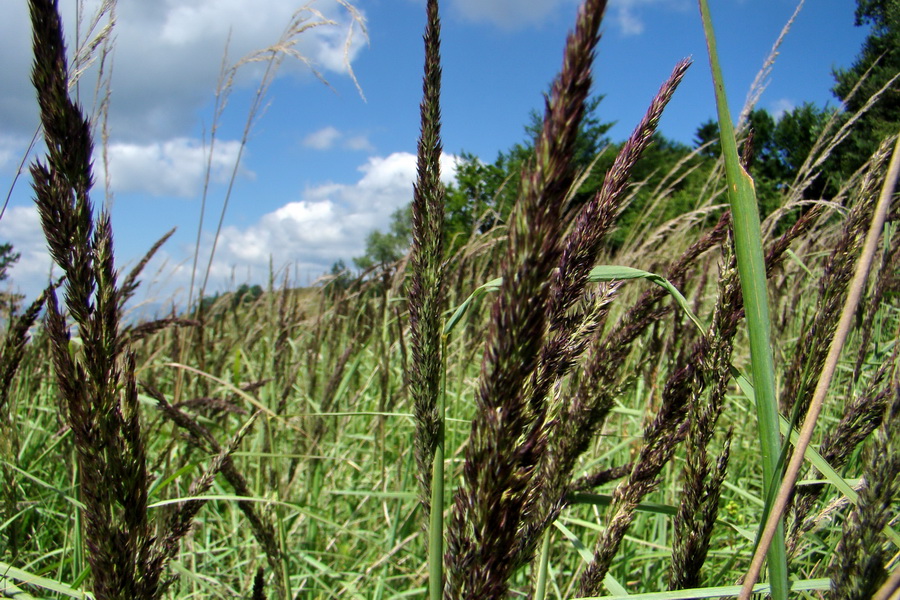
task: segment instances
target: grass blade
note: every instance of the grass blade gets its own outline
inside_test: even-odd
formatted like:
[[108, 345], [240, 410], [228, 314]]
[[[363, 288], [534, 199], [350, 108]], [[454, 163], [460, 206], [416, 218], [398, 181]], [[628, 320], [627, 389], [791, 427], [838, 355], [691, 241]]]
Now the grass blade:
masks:
[[[681, 600], [711, 598], [726, 598], [736, 596], [741, 586], [719, 586], [721, 587], [698, 588], [664, 592], [627, 595], [615, 595], [598, 597], [580, 598], [575, 600], [618, 600], [627, 598], [629, 600]], [[792, 592], [829, 590], [831, 579], [825, 578], [796, 581], [792, 583], [790, 588]], [[758, 584], [753, 587], [753, 594], [764, 594], [771, 593], [772, 589], [769, 584]]]
[[[700, 9], [708, 48], [716, 98], [721, 145], [724, 157], [729, 203], [732, 211], [736, 258], [744, 301], [749, 332], [752, 377], [755, 391], [760, 444], [763, 466], [763, 489], [767, 498], [771, 496], [769, 492], [779, 478], [778, 462], [781, 445], [774, 380], [774, 364], [770, 334], [770, 324], [765, 264], [762, 246], [760, 223], [753, 181], [740, 162], [716, 47], [716, 42], [707, 0], [700, 0]], [[783, 523], [779, 525], [767, 556], [772, 597], [776, 600], [786, 600], [788, 596], [788, 576]], [[763, 514], [768, 514], [769, 502]]]

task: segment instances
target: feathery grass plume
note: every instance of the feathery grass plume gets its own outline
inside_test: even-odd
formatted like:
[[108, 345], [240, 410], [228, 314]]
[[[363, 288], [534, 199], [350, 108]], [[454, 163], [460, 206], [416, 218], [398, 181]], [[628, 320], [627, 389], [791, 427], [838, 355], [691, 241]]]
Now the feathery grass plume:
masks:
[[838, 600], [864, 600], [872, 597], [887, 576], [886, 569], [890, 555], [881, 532], [895, 515], [896, 500], [900, 494], [900, 436], [896, 435], [900, 427], [900, 382], [895, 379], [891, 385], [893, 398], [881, 426], [876, 432], [874, 442], [868, 453], [864, 469], [864, 484], [859, 493], [858, 502], [844, 523], [843, 535], [837, 546], [830, 568], [832, 583], [829, 597]]
[[560, 255], [560, 217], [563, 201], [574, 179], [572, 160], [576, 136], [591, 82], [590, 68], [599, 38], [599, 27], [606, 4], [605, 0], [587, 0], [579, 9], [575, 31], [569, 35], [562, 69], [554, 84], [546, 108], [542, 130], [536, 139], [534, 157], [522, 175], [519, 201], [515, 208], [502, 274], [504, 281], [492, 310], [492, 320], [476, 401], [476, 407], [463, 468], [463, 483], [456, 495], [452, 520], [448, 529], [448, 549], [444, 559], [447, 576], [446, 596], [454, 598], [501, 598], [506, 592], [510, 575], [521, 563], [516, 551], [517, 532], [529, 518], [539, 484], [532, 477], [546, 442], [544, 409], [528, 407], [525, 388], [537, 365], [545, 328], [551, 275]]
[[[180, 541], [189, 531], [197, 514], [206, 503], [207, 499], [190, 499], [179, 505], [177, 509], [169, 514], [163, 529], [163, 534], [153, 540], [152, 553], [148, 552], [146, 558], [147, 572], [153, 574], [158, 578], [162, 573], [166, 565], [176, 554]], [[250, 430], [259, 413], [253, 414], [245, 424], [217, 454], [199, 477], [192, 482], [187, 493], [188, 497], [202, 496], [210, 489], [218, 473], [223, 470], [225, 463], [230, 461], [230, 457]], [[160, 597], [171, 581], [152, 590], [156, 595], [151, 597]]]
[[[819, 448], [819, 453], [834, 469], [839, 470], [844, 466], [860, 444], [881, 424], [891, 396], [891, 390], [884, 384], [897, 363], [898, 353], [896, 348], [890, 360], [886, 361], [876, 372], [864, 391], [848, 400], [841, 419], [837, 425], [825, 433]], [[807, 519], [808, 514], [825, 488], [824, 484], [800, 486], [795, 492], [792, 509], [793, 513], [793, 523], [788, 542], [792, 553], [797, 549], [801, 535], [814, 527], [817, 523], [816, 519]]]
[[719, 294], [712, 325], [705, 338], [709, 348], [708, 355], [703, 357], [702, 374], [710, 391], [706, 403], [696, 393], [691, 396], [688, 408], [685, 466], [682, 471], [682, 496], [674, 523], [673, 551], [668, 576], [668, 588], [672, 590], [698, 587], [700, 583], [700, 570], [707, 557], [713, 527], [717, 517], [721, 488], [726, 473], [732, 431], [727, 432], [723, 451], [713, 465], [710, 461], [708, 449], [724, 406], [725, 395], [731, 378], [730, 365], [733, 341], [739, 321], [740, 289], [733, 256], [726, 256], [719, 284]]
[[[658, 486], [660, 472], [673, 455], [676, 446], [683, 437], [682, 430], [691, 405], [699, 403], [701, 394], [708, 384], [714, 385], [713, 396], [707, 410], [700, 409], [698, 416], [700, 422], [690, 425], [698, 427], [694, 440], [704, 447], [713, 432], [721, 398], [727, 385], [732, 341], [742, 314], [738, 284], [732, 264], [726, 271], [713, 331], [699, 339], [694, 345], [692, 352], [681, 359], [664, 385], [660, 407], [654, 419], [644, 430], [644, 444], [629, 476], [614, 491], [608, 524], [600, 537], [591, 563], [582, 574], [578, 596], [596, 595], [626, 532], [634, 518], [636, 508], [643, 498]], [[702, 513], [700, 527], [710, 528], [716, 510], [715, 501], [706, 506], [697, 506]], [[707, 541], [705, 532], [700, 531], [701, 537], [688, 543], [697, 551], [703, 551]], [[704, 491], [717, 497], [721, 481], [718, 474]], [[686, 570], [673, 574], [677, 577], [690, 575], [694, 567], [685, 566]], [[698, 460], [698, 469], [703, 469], [703, 460]]]
[[[93, 577], [93, 588], [97, 598], [153, 598], [155, 588], [154, 573], [146, 573], [146, 554], [152, 539], [147, 521], [145, 456], [136, 415], [136, 401], [128, 378], [133, 376], [133, 369], [126, 367], [124, 382], [120, 364], [122, 350], [118, 336], [118, 305], [109, 222], [103, 213], [94, 228], [90, 198], [92, 141], [88, 122], [67, 93], [68, 80], [62, 30], [55, 0], [33, 0], [29, 4], [34, 31], [34, 55], [33, 82], [36, 89], [48, 154], [45, 163], [38, 161], [31, 168], [38, 209], [51, 255], [66, 273], [66, 306], [79, 328], [84, 345], [83, 358], [69, 353], [69, 328], [58, 306], [55, 291], [47, 297], [47, 321], [59, 386], [65, 403], [62, 410], [72, 430], [81, 478], [80, 489], [85, 506], [85, 536]], [[125, 387], [120, 400], [119, 384]]]
[[[47, 294], [47, 327], [63, 405], [60, 410], [72, 431], [80, 478], [79, 488], [84, 506], [84, 535], [94, 594], [100, 600], [125, 598], [147, 600], [159, 598], [161, 573], [174, 553], [178, 539], [187, 529], [200, 506], [191, 502], [159, 539], [154, 538], [147, 511], [148, 483], [146, 452], [141, 428], [135, 380], [135, 358], [119, 325], [123, 296], [133, 292], [133, 277], [127, 278], [128, 288], [117, 287], [111, 227], [107, 211], [101, 211], [95, 222], [90, 198], [92, 141], [88, 121], [68, 94], [68, 77], [62, 28], [56, 0], [31, 0], [29, 4], [34, 33], [33, 83], [36, 88], [47, 149], [46, 162], [36, 161], [31, 169], [36, 202], [51, 256], [66, 274], [65, 298], [67, 310], [77, 326], [84, 347], [81, 353], [70, 352], [70, 328], [59, 307], [54, 289]], [[204, 485], [218, 469], [219, 457], [199, 483]]]
[[818, 299], [812, 317], [796, 347], [786, 373], [780, 401], [780, 409], [783, 414], [805, 414], [827, 354], [821, 351], [833, 337], [841, 312], [849, 283], [853, 276], [857, 257], [861, 250], [875, 204], [877, 200], [883, 177], [883, 168], [892, 146], [886, 142], [872, 158], [860, 185], [857, 199], [845, 220], [838, 239], [831, 244], [832, 250], [824, 265], [824, 272], [818, 283]]
[[[553, 483], [545, 485], [546, 501], [556, 503], [556, 508], [547, 516], [552, 520], [565, 505], [565, 496], [570, 490], [570, 478], [577, 460], [587, 449], [591, 439], [603, 424], [619, 388], [619, 371], [631, 351], [633, 342], [652, 324], [670, 312], [672, 307], [657, 306], [667, 293], [656, 285], [642, 295], [624, 314], [608, 334], [596, 344], [585, 364], [582, 376], [567, 403], [560, 408], [558, 423], [552, 431], [550, 449], [545, 461], [541, 466], [543, 476]], [[664, 271], [668, 280], [680, 278], [698, 257], [725, 239], [729, 213], [725, 213], [716, 226], [691, 246]]]
[[421, 108], [421, 132], [418, 144], [417, 179], [414, 189], [412, 208], [412, 245], [410, 253], [411, 278], [408, 294], [409, 320], [413, 367], [410, 377], [411, 392], [416, 419], [415, 451], [421, 503], [427, 517], [429, 513], [432, 465], [440, 439], [443, 418], [439, 406], [441, 371], [441, 315], [444, 306], [443, 247], [444, 191], [440, 178], [441, 136], [440, 92], [441, 82], [440, 49], [440, 20], [437, 0], [429, 0], [427, 6], [427, 22], [425, 36], [425, 70]]
[[[585, 335], [573, 337], [572, 325], [567, 326], [566, 314], [583, 296], [591, 269], [595, 266], [604, 236], [613, 225], [621, 209], [621, 202], [635, 164], [650, 143], [664, 109], [690, 65], [690, 61], [686, 59], [678, 63], [669, 78], [662, 86], [642, 119], [620, 151], [605, 177], [600, 190], [580, 211], [571, 234], [565, 239], [558, 269], [553, 272], [549, 305], [549, 327], [554, 337], [542, 348], [541, 363], [533, 382], [532, 403], [542, 402], [552, 382], [572, 367], [574, 359], [584, 351], [584, 346], [594, 328], [588, 327]], [[582, 321], [592, 325], [597, 323], [596, 314]], [[583, 344], [572, 343], [579, 339], [584, 340]], [[615, 289], [608, 289], [610, 297]]]
[[[715, 372], [726, 367], [720, 360], [710, 361], [711, 344], [719, 348], [719, 360], [737, 331], [737, 326], [745, 314], [739, 284], [734, 280], [736, 264], [732, 257], [725, 270], [729, 275], [717, 304], [723, 308], [718, 317], [721, 329], [713, 341], [707, 334], [695, 344], [691, 354], [673, 372], [664, 388], [662, 405], [655, 419], [644, 431], [645, 443], [628, 479], [619, 485], [614, 493], [609, 522], [598, 543], [593, 562], [582, 575], [579, 596], [592, 595], [597, 591], [634, 516], [634, 510], [643, 497], [657, 487], [659, 473], [674, 451], [675, 445], [684, 438], [684, 422], [689, 402], [703, 390], [707, 382], [703, 376], [703, 369], [713, 368]], [[570, 405], [577, 409], [576, 418], [561, 419], [571, 432], [559, 439], [586, 447], [593, 412], [604, 417], [610, 406], [616, 387], [614, 379], [617, 364], [621, 363], [632, 342], [648, 325], [667, 313], [665, 309], [653, 309], [663, 293], [654, 289], [645, 293], [602, 342], [593, 360], [586, 368], [586, 376]], [[726, 211], [715, 228], [694, 244], [667, 271], [667, 279], [679, 279], [700, 254], [725, 238], [730, 220]], [[818, 212], [810, 211], [788, 231], [768, 246], [766, 256], [766, 273], [770, 276], [781, 261], [792, 241], [809, 228]], [[718, 387], [724, 375], [710, 377], [708, 381]], [[591, 398], [594, 404], [589, 404], [580, 398]], [[593, 392], [582, 396], [585, 389]]]
[[[171, 405], [158, 390], [145, 386], [147, 393], [156, 400], [158, 409], [170, 420], [189, 434], [193, 443], [208, 452], [223, 455], [222, 447], [210, 431], [184, 412]], [[283, 573], [282, 563], [283, 557], [274, 528], [257, 511], [252, 502], [240, 502], [236, 505], [243, 512], [249, 523], [253, 535], [265, 552], [270, 569], [277, 574]], [[250, 498], [254, 497], [249, 485], [230, 457], [226, 457], [221, 466], [221, 472], [238, 496]], [[277, 576], [275, 581], [280, 597], [285, 597], [284, 591], [287, 582]]]

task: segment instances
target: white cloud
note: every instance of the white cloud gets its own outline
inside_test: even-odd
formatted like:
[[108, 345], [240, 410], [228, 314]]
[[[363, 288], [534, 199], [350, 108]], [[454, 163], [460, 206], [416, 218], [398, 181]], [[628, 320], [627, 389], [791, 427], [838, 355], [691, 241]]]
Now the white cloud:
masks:
[[11, 172], [17, 167], [28, 144], [26, 140], [16, 137], [0, 133], [0, 171], [6, 171], [8, 168]]
[[363, 135], [348, 137], [344, 143], [344, 147], [351, 150], [360, 151], [373, 151], [374, 147], [369, 140], [367, 136]]
[[645, 25], [640, 15], [644, 10], [660, 10], [660, 4], [671, 10], [684, 10], [689, 8], [689, 3], [684, 0], [611, 0], [607, 11], [607, 18], [611, 20], [625, 36], [638, 35], [644, 33]]
[[[158, 0], [118, 3], [110, 119], [112, 134], [133, 141], [144, 141], [180, 135], [195, 123], [197, 110], [211, 101], [227, 40], [229, 64], [252, 52], [276, 44], [299, 4], [296, 0]], [[22, 129], [10, 133], [29, 136], [36, 123], [37, 111], [29, 78], [31, 56], [29, 19], [26, 2], [9, 2], [0, 21], [0, 53], [4, 65], [0, 72], [0, 122]], [[336, 0], [320, 0], [311, 6], [338, 24], [313, 27], [299, 34], [293, 47], [326, 76], [347, 73], [345, 57], [352, 63], [366, 44], [357, 24], [348, 48], [345, 43], [354, 19]], [[239, 87], [254, 84], [265, 66], [260, 63], [250, 63], [235, 81]], [[289, 59], [283, 63], [281, 72], [316, 81], [301, 61]], [[74, 2], [63, 2], [64, 23], [70, 47], [74, 47]], [[92, 104], [96, 73], [89, 70], [82, 80], [82, 99], [88, 107]], [[87, 0], [85, 12], [90, 17], [101, 0]], [[319, 20], [311, 12], [309, 23]]]
[[53, 263], [46, 248], [46, 244], [37, 210], [34, 205], [9, 207], [0, 222], [0, 241], [12, 243], [15, 252], [21, 255], [19, 260], [8, 272], [9, 278], [13, 286], [13, 290], [24, 294], [30, 299], [34, 299], [47, 284]]
[[304, 146], [319, 150], [324, 150], [332, 148], [342, 134], [335, 128], [331, 126], [327, 126], [308, 135], [303, 141]]
[[[416, 155], [400, 152], [384, 157], [372, 157], [359, 169], [363, 176], [354, 184], [327, 184], [308, 189], [298, 199], [262, 216], [259, 221], [247, 227], [226, 227], [222, 232], [213, 271], [214, 276], [229, 278], [234, 266], [241, 273], [251, 268], [259, 281], [266, 277], [270, 256], [277, 267], [289, 265], [318, 274], [324, 272], [338, 259], [348, 260], [363, 253], [365, 236], [372, 230], [387, 228], [392, 212], [412, 201], [412, 184], [416, 176]], [[449, 155], [442, 155], [442, 179], [449, 184], [455, 175], [456, 158]]]
[[[176, 138], [167, 141], [142, 144], [112, 143], [109, 148], [109, 168], [111, 187], [115, 193], [139, 192], [158, 196], [197, 197], [201, 192], [207, 168], [209, 149], [196, 139]], [[217, 140], [212, 158], [210, 176], [213, 182], [226, 182], [238, 158], [240, 143], [234, 140]], [[104, 182], [103, 162], [98, 157], [95, 161], [98, 182]], [[244, 175], [253, 175], [245, 170]]]
[[373, 151], [374, 147], [365, 135], [357, 135], [349, 136], [332, 126], [327, 126], [306, 136], [302, 142], [304, 146], [318, 150], [329, 150], [333, 148], [340, 142], [342, 148], [357, 151]]
[[796, 106], [792, 100], [785, 98], [781, 98], [770, 103], [770, 110], [774, 118], [778, 120], [786, 113], [792, 111]]

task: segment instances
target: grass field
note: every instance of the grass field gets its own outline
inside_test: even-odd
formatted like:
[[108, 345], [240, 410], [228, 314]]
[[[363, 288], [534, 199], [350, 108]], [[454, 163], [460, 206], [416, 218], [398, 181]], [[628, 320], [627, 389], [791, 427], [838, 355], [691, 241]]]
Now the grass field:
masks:
[[[570, 39], [512, 218], [445, 257], [440, 157], [440, 28], [436, 1], [429, 0], [418, 180], [413, 205], [413, 244], [408, 258], [360, 276], [302, 290], [275, 272], [264, 294], [252, 302], [235, 302], [226, 294], [211, 308], [128, 326], [122, 316], [142, 268], [116, 275], [109, 216], [90, 205], [92, 140], [88, 123], [69, 97], [63, 38], [53, 1], [30, 0], [36, 43], [34, 76], [49, 153], [32, 167], [36, 199], [52, 256], [67, 278], [7, 324], [0, 366], [0, 598], [419, 598], [582, 597], [689, 598], [736, 596], [792, 452], [781, 438], [808, 415], [816, 428], [757, 591], [778, 598], [888, 598], [897, 587], [900, 388], [898, 361], [900, 246], [888, 206], [896, 171], [891, 169], [892, 139], [828, 202], [801, 202], [803, 181], [785, 190], [782, 207], [759, 225], [750, 182], [744, 198], [730, 197], [744, 176], [730, 127], [722, 127], [725, 155], [693, 211], [609, 257], [603, 243], [628, 197], [630, 174], [687, 66], [679, 62], [611, 168], [600, 192], [575, 213], [562, 210], [580, 175], [571, 167], [574, 138], [590, 85], [591, 64], [605, 2], [586, 0]], [[829, 385], [829, 350], [843, 324], [851, 326]], [[745, 318], [745, 299], [755, 292], [769, 312]], [[756, 335], [771, 336], [768, 364], [759, 357]], [[825, 131], [818, 152], [825, 153], [840, 131]], [[806, 412], [817, 405], [817, 384], [828, 390], [819, 414]], [[875, 253], [866, 261], [866, 234]]]

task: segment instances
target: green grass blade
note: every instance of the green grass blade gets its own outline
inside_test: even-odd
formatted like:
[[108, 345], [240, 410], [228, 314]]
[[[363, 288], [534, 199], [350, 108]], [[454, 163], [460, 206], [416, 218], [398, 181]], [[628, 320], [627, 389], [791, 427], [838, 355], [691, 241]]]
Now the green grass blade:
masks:
[[[813, 446], [807, 446], [804, 451], [804, 457], [824, 478], [853, 504], [857, 504], [858, 498], [858, 493], [825, 459]], [[799, 433], [785, 417], [779, 415], [779, 424], [781, 433], [787, 438], [789, 434], [790, 445], [796, 446], [799, 439]], [[754, 395], [753, 387], [743, 375], [738, 374], [735, 378], [739, 386], [748, 398], [753, 399]], [[896, 532], [888, 523], [883, 530], [885, 537], [900, 548], [900, 533]]]
[[[579, 538], [569, 529], [559, 521], [555, 521], [553, 524], [572, 544], [581, 556], [586, 565], [590, 565], [594, 559], [593, 554], [590, 550], [586, 548]], [[604, 577], [604, 586], [619, 597], [625, 597], [632, 598], [628, 594], [626, 589], [608, 572]]]
[[[652, 593], [645, 593], [629, 595], [614, 595], [598, 597], [579, 598], [575, 600], [622, 600], [626, 598], [630, 600], [680, 600], [735, 597], [742, 587], [738, 586], [721, 586], [719, 587], [700, 588]], [[812, 591], [830, 590], [830, 579], [825, 578], [794, 581], [789, 588], [793, 592]], [[772, 592], [771, 586], [767, 584], [756, 584], [753, 589], [754, 594], [766, 594]]]
[[703, 334], [707, 329], [691, 309], [686, 299], [674, 285], [663, 277], [657, 274], [639, 269], [629, 267], [612, 265], [602, 265], [593, 268], [589, 276], [589, 281], [593, 282], [638, 279], [646, 279], [661, 287], [671, 295], [678, 305]]
[[[602, 265], [592, 268], [589, 277], [589, 281], [594, 283], [638, 279], [645, 279], [660, 286], [670, 294], [689, 319], [696, 325], [701, 332], [705, 332], [706, 328], [696, 315], [692, 311], [688, 302], [678, 289], [670, 282], [662, 276], [654, 273], [626, 266], [612, 265]], [[449, 335], [468, 310], [474, 300], [490, 292], [498, 292], [503, 282], [503, 277], [493, 279], [475, 289], [455, 310], [447, 321], [444, 330], [444, 336]]]
[[[573, 504], [586, 504], [598, 506], [610, 506], [613, 501], [613, 496], [608, 494], [601, 494], [582, 492], [573, 492], [567, 497], [568, 501]], [[656, 514], [660, 514], [672, 516], [676, 515], [678, 511], [677, 507], [668, 505], [650, 502], [642, 502], [636, 505], [636, 511]]]
[[[777, 465], [781, 446], [774, 380], [774, 364], [770, 334], [770, 324], [765, 267], [758, 210], [753, 181], [740, 163], [737, 146], [726, 96], [723, 78], [717, 55], [716, 42], [707, 0], [700, 0], [700, 9], [708, 48], [717, 104], [720, 139], [725, 163], [728, 197], [732, 212], [736, 257], [749, 331], [752, 376], [755, 391], [761, 454], [763, 463], [764, 493], [766, 497], [781, 478]], [[780, 525], [767, 555], [772, 597], [776, 600], [786, 600], [788, 596], [788, 576], [783, 525]]]
[[9, 597], [20, 598], [35, 598], [26, 594], [15, 586], [9, 580], [15, 581], [68, 597], [82, 599], [94, 599], [93, 594], [77, 590], [66, 584], [48, 578], [35, 575], [0, 561], [0, 594], [5, 594], [1, 597], [6, 597], [5, 593], [10, 593]]

